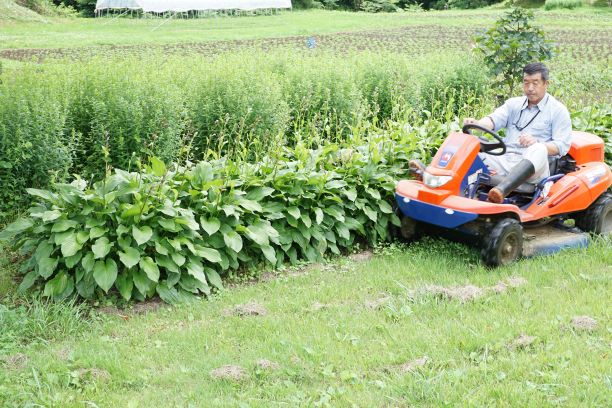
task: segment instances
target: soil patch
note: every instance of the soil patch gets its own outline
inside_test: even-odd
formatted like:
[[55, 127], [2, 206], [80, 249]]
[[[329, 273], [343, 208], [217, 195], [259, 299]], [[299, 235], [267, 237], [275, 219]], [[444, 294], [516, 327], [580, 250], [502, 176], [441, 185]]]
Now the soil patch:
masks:
[[0, 360], [7, 369], [12, 370], [19, 370], [23, 369], [27, 366], [28, 362], [28, 358], [25, 354], [21, 353], [17, 353], [12, 355], [2, 357]]
[[248, 374], [244, 368], [240, 366], [234, 365], [225, 365], [216, 369], [215, 369], [210, 372], [211, 377], [215, 379], [225, 379], [235, 381], [239, 381], [248, 378]]
[[279, 369], [280, 367], [278, 363], [265, 359], [260, 359], [256, 361], [256, 366], [261, 369], [264, 370], [269, 370], [274, 371]]
[[265, 307], [259, 304], [254, 302], [249, 303], [237, 305], [231, 308], [228, 308], [223, 311], [223, 316], [238, 316], [242, 317], [249, 316], [263, 316], [267, 315], [267, 311]]
[[584, 331], [591, 331], [595, 330], [597, 326], [597, 322], [595, 319], [588, 316], [577, 316], [572, 318], [571, 323], [572, 327], [577, 330]]
[[535, 342], [537, 338], [533, 336], [529, 336], [523, 333], [517, 338], [510, 343], [509, 346], [512, 349], [522, 349], [526, 348], [530, 346]]
[[364, 303], [366, 308], [372, 310], [377, 310], [381, 308], [384, 305], [389, 302], [390, 298], [389, 296], [382, 296], [377, 299], [373, 300], [366, 300]]
[[433, 285], [435, 286], [428, 286], [426, 289], [427, 292], [439, 297], [446, 299], [453, 300], [457, 300], [463, 303], [473, 300], [480, 297], [484, 294], [484, 290], [481, 288], [473, 285], [457, 286], [452, 287], [448, 288], [442, 287]]
[[373, 252], [371, 250], [367, 250], [359, 253], [349, 255], [349, 259], [354, 262], [365, 262], [371, 260], [373, 256]]
[[414, 372], [428, 364], [430, 361], [429, 357], [423, 355], [423, 357], [410, 361], [400, 365], [394, 366], [392, 370], [388, 370], [391, 371], [398, 372], [403, 374], [410, 373]]
[[105, 381], [110, 380], [111, 376], [107, 370], [96, 368], [82, 368], [77, 370], [76, 371], [77, 375], [79, 379], [91, 380], [94, 381]]

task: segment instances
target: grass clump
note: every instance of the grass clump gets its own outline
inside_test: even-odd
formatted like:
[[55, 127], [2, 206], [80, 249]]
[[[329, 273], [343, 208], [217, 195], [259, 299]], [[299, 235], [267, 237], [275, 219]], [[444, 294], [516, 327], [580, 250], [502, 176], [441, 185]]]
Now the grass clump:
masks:
[[544, 10], [563, 9], [574, 9], [579, 8], [583, 6], [583, 0], [546, 0], [544, 6]]

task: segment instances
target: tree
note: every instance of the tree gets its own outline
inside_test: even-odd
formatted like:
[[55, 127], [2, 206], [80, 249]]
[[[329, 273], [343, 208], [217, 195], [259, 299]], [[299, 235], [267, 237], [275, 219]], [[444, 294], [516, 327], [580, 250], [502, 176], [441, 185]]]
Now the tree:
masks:
[[522, 80], [522, 70], [525, 65], [532, 62], [543, 62], [551, 59], [554, 54], [554, 45], [545, 39], [543, 30], [531, 24], [534, 17], [533, 12], [517, 7], [504, 15], [489, 29], [475, 37], [476, 46], [475, 52], [482, 55], [487, 66], [496, 79], [497, 84], [502, 92], [507, 91], [506, 97], [512, 97], [516, 84]]

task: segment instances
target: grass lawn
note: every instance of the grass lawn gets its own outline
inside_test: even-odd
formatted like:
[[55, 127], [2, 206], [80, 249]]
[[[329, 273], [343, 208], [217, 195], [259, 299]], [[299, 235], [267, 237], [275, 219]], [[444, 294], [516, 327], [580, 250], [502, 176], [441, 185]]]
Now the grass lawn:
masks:
[[[403, 13], [375, 14], [320, 10], [283, 12], [277, 15], [244, 17], [171, 20], [160, 26], [164, 19], [110, 19], [104, 18], [92, 19], [72, 18], [68, 19], [48, 18], [43, 22], [20, 22], [0, 19], [0, 49], [17, 48], [63, 48], [108, 45], [164, 44], [226, 40], [240, 40], [279, 37], [318, 35], [341, 32], [347, 32], [421, 25], [430, 25], [483, 28], [490, 25], [503, 11], [493, 9], [473, 11], [437, 11], [418, 13]], [[549, 29], [587, 28], [593, 30], [608, 30], [612, 21], [612, 13], [605, 9], [586, 8], [572, 11], [537, 12], [536, 21]]]
[[[265, 276], [259, 283], [236, 286], [212, 298], [173, 308], [163, 306], [146, 314], [108, 309], [86, 325], [77, 319], [63, 318], [67, 325], [61, 333], [71, 333], [16, 349], [0, 376], [0, 406], [31, 404], [62, 407], [93, 406], [191, 406], [195, 407], [346, 406], [371, 407], [400, 406], [610, 406], [612, 372], [610, 362], [611, 323], [612, 255], [608, 242], [596, 242], [586, 251], [568, 251], [554, 256], [525, 260], [504, 268], [489, 270], [480, 265], [476, 251], [443, 241], [426, 240], [406, 248], [394, 246], [380, 249], [374, 257], [362, 256]], [[598, 321], [594, 330], [578, 329], [571, 324], [575, 316], [588, 316]], [[468, 296], [483, 290], [475, 299], [463, 301], [452, 296]], [[221, 374], [231, 374], [242, 379], [214, 378]], [[446, 291], [450, 298], [434, 293]]]

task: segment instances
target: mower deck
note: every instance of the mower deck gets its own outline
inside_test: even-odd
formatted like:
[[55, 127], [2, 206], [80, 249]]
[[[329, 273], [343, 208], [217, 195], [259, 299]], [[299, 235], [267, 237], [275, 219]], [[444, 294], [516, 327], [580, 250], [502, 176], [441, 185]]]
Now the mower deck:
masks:
[[577, 229], [549, 225], [530, 229], [525, 229], [523, 235], [523, 257], [532, 257], [540, 255], [548, 255], [553, 254], [565, 249], [572, 248], [586, 248], [589, 244], [589, 235]]

